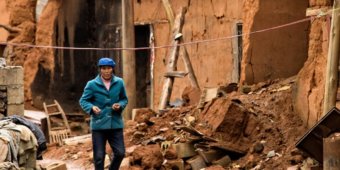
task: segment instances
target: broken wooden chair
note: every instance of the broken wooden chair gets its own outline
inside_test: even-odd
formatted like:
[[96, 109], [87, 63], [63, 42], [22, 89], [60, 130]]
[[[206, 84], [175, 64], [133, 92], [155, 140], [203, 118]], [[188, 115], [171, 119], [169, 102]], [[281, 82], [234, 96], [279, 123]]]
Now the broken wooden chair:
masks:
[[[59, 104], [55, 99], [53, 104], [46, 105], [45, 101], [43, 104], [43, 105], [47, 118], [48, 131], [49, 141], [50, 145], [52, 143], [57, 143], [62, 146], [63, 140], [69, 137], [71, 132], [70, 127], [68, 123], [68, 121], [64, 111]], [[58, 120], [62, 119], [62, 123], [61, 123], [57, 121], [53, 122], [52, 119], [54, 120]]]

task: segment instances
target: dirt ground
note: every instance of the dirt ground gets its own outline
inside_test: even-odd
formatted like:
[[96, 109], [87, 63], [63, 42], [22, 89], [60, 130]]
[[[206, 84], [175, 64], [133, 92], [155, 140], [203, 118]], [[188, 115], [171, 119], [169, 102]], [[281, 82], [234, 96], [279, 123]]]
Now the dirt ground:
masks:
[[[204, 107], [199, 111], [196, 105], [172, 108], [160, 114], [149, 109], [145, 109], [137, 113], [134, 122], [132, 120], [125, 122], [125, 140], [127, 152], [125, 156], [129, 158], [131, 166], [125, 169], [170, 169], [165, 162], [178, 159], [175, 154], [171, 149], [165, 150], [161, 148], [162, 144], [169, 142], [173, 144], [177, 143], [194, 142], [196, 149], [204, 146], [211, 146], [211, 148], [229, 148], [223, 150], [231, 157], [231, 162], [224, 166], [216, 165], [210, 165], [209, 169], [283, 169], [295, 166], [302, 166], [307, 157], [295, 148], [296, 142], [303, 136], [307, 129], [303, 125], [301, 120], [294, 111], [292, 103], [292, 89], [294, 88], [295, 78], [292, 78], [280, 81], [279, 80], [260, 83], [256, 85], [247, 87], [239, 87], [239, 90], [205, 103]], [[92, 169], [92, 155], [91, 140], [75, 146], [50, 146], [44, 156], [45, 160], [61, 160], [67, 163], [68, 168], [73, 169]], [[180, 127], [187, 127], [189, 126], [196, 130], [192, 131]], [[191, 169], [187, 162], [184, 169]], [[111, 150], [107, 147], [108, 154]], [[188, 161], [187, 157], [183, 160]]]

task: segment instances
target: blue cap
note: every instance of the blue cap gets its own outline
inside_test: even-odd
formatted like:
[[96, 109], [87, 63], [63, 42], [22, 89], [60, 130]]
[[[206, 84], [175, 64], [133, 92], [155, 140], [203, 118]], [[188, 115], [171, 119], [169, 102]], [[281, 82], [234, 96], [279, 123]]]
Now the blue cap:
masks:
[[116, 63], [112, 60], [114, 59], [108, 58], [101, 58], [98, 63], [99, 68], [101, 66], [108, 66], [115, 67]]

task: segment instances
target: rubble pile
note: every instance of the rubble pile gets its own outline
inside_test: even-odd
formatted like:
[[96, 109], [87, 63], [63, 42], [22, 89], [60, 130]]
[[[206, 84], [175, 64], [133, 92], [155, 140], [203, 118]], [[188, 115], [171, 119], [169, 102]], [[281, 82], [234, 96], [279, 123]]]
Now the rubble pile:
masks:
[[[283, 81], [272, 81], [260, 83], [256, 85], [240, 87], [230, 91], [226, 90], [222, 93], [218, 90], [210, 90], [218, 92], [216, 97], [206, 97], [204, 102], [195, 102], [191, 105], [171, 108], [157, 112], [148, 108], [138, 109], [133, 115], [133, 120], [126, 121], [124, 131], [126, 147], [126, 156], [120, 169], [199, 169], [204, 168], [209, 170], [230, 169], [285, 169], [289, 167], [300, 167], [314, 163], [295, 148], [295, 144], [307, 130], [294, 110], [292, 99], [292, 91], [295, 79], [288, 79]], [[76, 145], [50, 146], [43, 157], [49, 159], [58, 159], [67, 163], [68, 168], [93, 169], [92, 158], [92, 149], [91, 140]], [[107, 144], [107, 159], [106, 163], [108, 166], [111, 150]], [[197, 95], [192, 94], [183, 96], [196, 96], [197, 101]], [[189, 101], [190, 97], [184, 100]], [[202, 95], [206, 94], [203, 90]]]
[[[302, 122], [294, 111], [291, 99], [291, 89], [294, 81], [287, 80], [282, 82], [274, 81], [263, 83], [249, 87], [244, 87], [238, 92], [232, 92], [220, 97], [215, 98], [210, 101], [205, 103], [201, 110], [197, 106], [193, 106], [174, 108], [157, 113], [149, 109], [142, 109], [136, 112], [134, 121], [128, 121], [126, 127], [127, 159], [131, 165], [126, 167], [138, 169], [199, 169], [213, 166], [228, 169], [242, 169], [285, 168], [302, 164], [305, 158], [303, 154], [295, 149], [295, 142], [302, 136], [306, 129], [303, 127]], [[244, 89], [248, 90], [246, 94], [240, 93]]]

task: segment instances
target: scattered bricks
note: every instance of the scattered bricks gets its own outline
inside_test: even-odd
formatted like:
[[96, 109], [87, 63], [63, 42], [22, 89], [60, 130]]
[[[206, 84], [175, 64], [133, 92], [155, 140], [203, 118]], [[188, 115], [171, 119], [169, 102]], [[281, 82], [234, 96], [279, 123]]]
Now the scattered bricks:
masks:
[[18, 104], [20, 105], [16, 104], [8, 104], [7, 107], [7, 116], [16, 115], [24, 115], [24, 105], [22, 104]]
[[177, 144], [173, 144], [175, 148], [177, 153], [177, 157], [180, 158], [187, 158], [197, 155], [196, 151], [195, 150], [194, 145], [191, 143], [175, 143]]
[[216, 165], [220, 165], [224, 167], [229, 165], [231, 162], [231, 160], [229, 156], [227, 155], [218, 160], [212, 162], [214, 163], [211, 164]]
[[216, 160], [220, 159], [221, 157], [225, 155], [222, 151], [216, 150], [211, 150], [213, 149], [206, 151], [198, 150], [199, 155], [203, 156], [202, 157], [206, 162], [207, 163], [211, 163]]
[[24, 92], [23, 85], [8, 85], [7, 88], [7, 96], [8, 104], [23, 104], [24, 102]]
[[198, 155], [194, 157], [189, 159], [190, 160], [185, 161], [191, 166], [192, 170], [199, 170], [203, 168], [207, 167], [207, 166], [203, 158], [199, 155]]
[[167, 168], [169, 169], [184, 170], [185, 170], [184, 161], [182, 159], [179, 159], [175, 160], [167, 160], [166, 165], [167, 163]]

